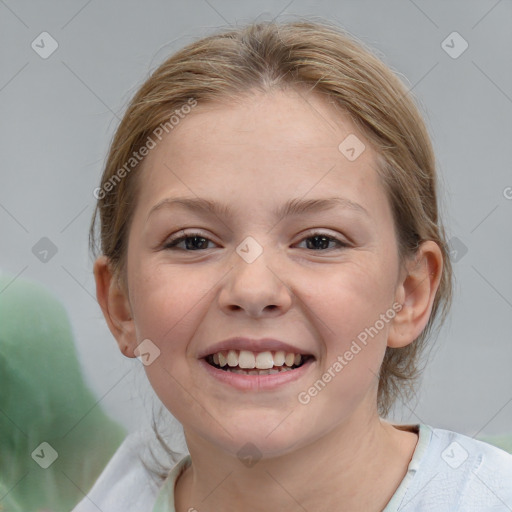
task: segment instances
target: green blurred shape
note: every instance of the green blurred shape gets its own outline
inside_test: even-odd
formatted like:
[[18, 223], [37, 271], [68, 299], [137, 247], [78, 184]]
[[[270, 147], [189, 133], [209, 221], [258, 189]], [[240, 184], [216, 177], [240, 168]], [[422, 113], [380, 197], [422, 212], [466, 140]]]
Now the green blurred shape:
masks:
[[[58, 300], [42, 286], [19, 278], [13, 281], [13, 277], [0, 276], [0, 511], [60, 511], [71, 510], [90, 488], [125, 436], [124, 429], [106, 416], [83, 379], [74, 344], [71, 326], [66, 312]], [[55, 461], [46, 469], [40, 466], [50, 463], [51, 449], [38, 448], [45, 441], [59, 454]]]
[[477, 439], [486, 442], [512, 454], [512, 435], [502, 435], [500, 436], [482, 436]]

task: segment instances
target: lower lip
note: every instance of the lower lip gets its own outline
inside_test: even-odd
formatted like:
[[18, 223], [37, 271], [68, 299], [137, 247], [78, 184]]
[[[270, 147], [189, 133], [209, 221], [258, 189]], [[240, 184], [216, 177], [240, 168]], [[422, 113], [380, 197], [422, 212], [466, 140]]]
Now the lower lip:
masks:
[[235, 373], [229, 371], [221, 370], [209, 364], [203, 358], [199, 362], [212, 377], [227, 385], [243, 391], [262, 391], [273, 390], [287, 384], [298, 380], [306, 374], [314, 362], [313, 359], [307, 361], [300, 367], [290, 371], [284, 371], [276, 374], [266, 375], [247, 375]]

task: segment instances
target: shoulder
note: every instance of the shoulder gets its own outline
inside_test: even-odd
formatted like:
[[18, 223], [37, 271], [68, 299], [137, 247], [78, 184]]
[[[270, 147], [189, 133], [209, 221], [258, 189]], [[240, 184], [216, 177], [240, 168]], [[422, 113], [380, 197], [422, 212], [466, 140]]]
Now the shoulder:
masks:
[[140, 512], [151, 511], [163, 481], [154, 473], [147, 468], [142, 457], [145, 453], [150, 436], [150, 432], [136, 432], [128, 435], [109, 462], [92, 488], [78, 505], [74, 508], [72, 512], [96, 512], [100, 509], [111, 512]]
[[427, 441], [421, 458], [416, 461], [415, 473], [402, 503], [405, 507], [403, 511], [433, 510], [454, 512], [459, 511], [469, 512], [473, 511], [512, 510], [512, 455], [489, 444], [452, 431], [421, 425], [422, 434]]

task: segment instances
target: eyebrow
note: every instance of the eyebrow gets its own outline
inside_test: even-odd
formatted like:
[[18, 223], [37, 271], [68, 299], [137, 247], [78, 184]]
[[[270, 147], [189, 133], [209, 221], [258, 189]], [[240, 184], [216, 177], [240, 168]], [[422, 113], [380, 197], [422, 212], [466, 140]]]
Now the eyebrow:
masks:
[[[329, 210], [339, 207], [357, 212], [369, 217], [368, 211], [361, 205], [346, 198], [340, 197], [331, 197], [329, 198], [322, 198], [305, 200], [301, 198], [294, 198], [289, 200], [283, 205], [272, 211], [273, 216], [280, 219], [285, 217]], [[235, 213], [229, 204], [215, 202], [204, 198], [194, 197], [175, 197], [173, 198], [165, 198], [152, 207], [148, 215], [148, 219], [155, 212], [165, 208], [180, 207], [193, 212], [208, 214], [213, 214], [220, 217], [225, 217], [234, 216]]]

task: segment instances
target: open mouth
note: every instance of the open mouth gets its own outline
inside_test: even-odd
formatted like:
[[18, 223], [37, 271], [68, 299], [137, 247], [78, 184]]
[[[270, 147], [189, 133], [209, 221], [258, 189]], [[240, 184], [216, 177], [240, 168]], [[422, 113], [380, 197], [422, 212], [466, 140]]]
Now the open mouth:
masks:
[[223, 371], [247, 375], [269, 375], [292, 371], [300, 367], [313, 358], [314, 356], [281, 351], [266, 351], [257, 353], [245, 350], [230, 350], [228, 351], [222, 351], [206, 356], [205, 359], [207, 363], [216, 368]]

